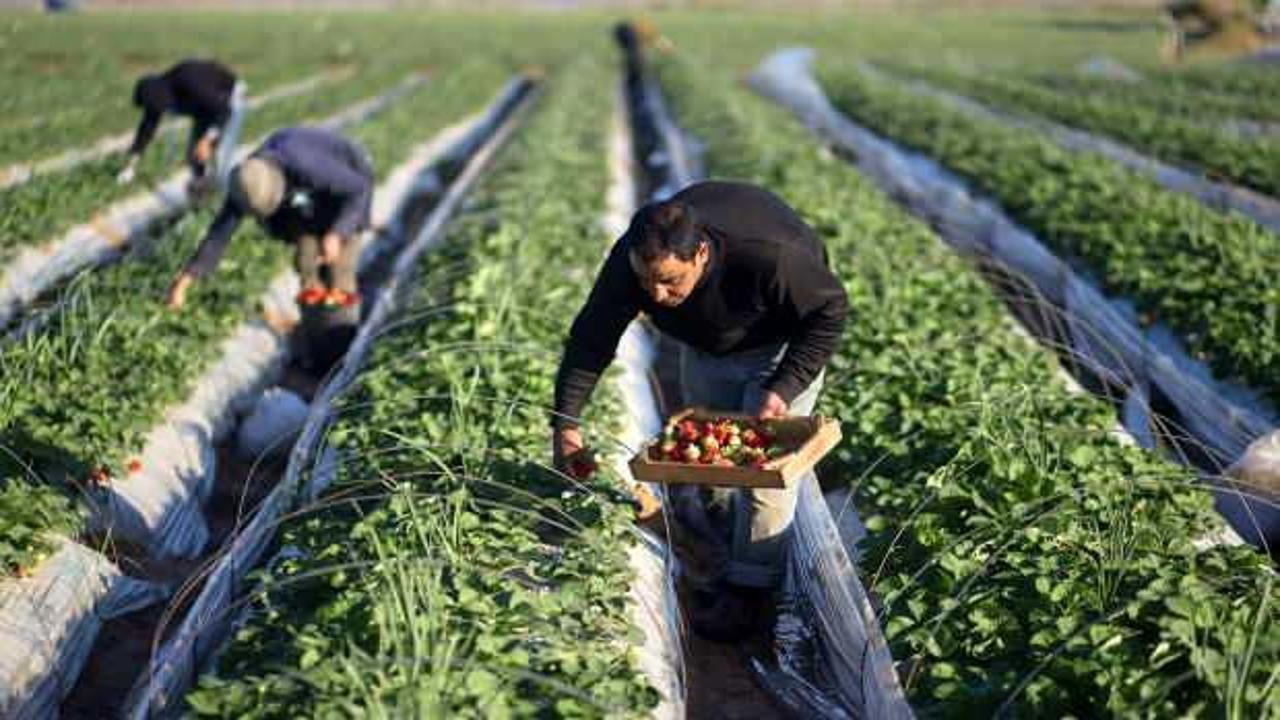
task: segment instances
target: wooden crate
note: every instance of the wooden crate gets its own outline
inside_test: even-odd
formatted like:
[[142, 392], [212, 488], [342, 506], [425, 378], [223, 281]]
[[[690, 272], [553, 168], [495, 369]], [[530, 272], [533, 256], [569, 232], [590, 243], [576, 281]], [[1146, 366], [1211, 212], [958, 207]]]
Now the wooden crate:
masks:
[[[784, 418], [768, 421], [777, 441], [795, 450], [768, 461], [762, 468], [701, 465], [652, 460], [649, 456], [650, 448], [661, 441], [661, 437], [652, 439], [640, 448], [629, 464], [634, 477], [639, 481], [661, 483], [770, 488], [785, 488], [801, 475], [815, 466], [819, 460], [836, 447], [842, 436], [838, 421], [817, 416]], [[719, 418], [751, 420], [753, 416], [734, 413], [716, 412], [700, 408], [688, 408], [674, 415], [671, 421], [690, 419], [697, 421]]]

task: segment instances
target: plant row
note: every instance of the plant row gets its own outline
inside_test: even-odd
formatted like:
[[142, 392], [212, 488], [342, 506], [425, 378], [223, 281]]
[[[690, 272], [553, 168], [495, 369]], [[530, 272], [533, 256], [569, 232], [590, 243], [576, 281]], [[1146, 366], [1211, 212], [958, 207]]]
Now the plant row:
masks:
[[1254, 65], [1238, 62], [1225, 62], [1195, 66], [1175, 71], [1153, 73], [1148, 76], [1148, 81], [1159, 88], [1186, 89], [1240, 99], [1254, 99], [1264, 102], [1280, 95], [1280, 79], [1272, 66], [1262, 63]]
[[[240, 323], [251, 316], [272, 279], [287, 266], [289, 247], [268, 237], [251, 222], [244, 223], [215, 274], [195, 287], [182, 312], [168, 311], [162, 303], [168, 284], [189, 258], [214, 215], [211, 208], [185, 218], [145, 250], [136, 251], [120, 263], [80, 276], [64, 293], [64, 303], [44, 329], [0, 351], [0, 441], [12, 461], [4, 476], [14, 475], [19, 464], [29, 465], [50, 485], [94, 494], [89, 478], [113, 478], [125, 483], [139, 468], [134, 460], [149, 430], [163, 420], [165, 410], [187, 397], [203, 370], [217, 359], [222, 343]], [[388, 173], [410, 148], [484, 103], [502, 81], [502, 72], [492, 64], [472, 63], [438, 79], [431, 94], [418, 91], [373, 120], [352, 129], [348, 135], [369, 149], [378, 176]], [[22, 519], [5, 516], [0, 524], [14, 524]]]
[[823, 151], [794, 119], [703, 69], [715, 64], [702, 56], [665, 64], [662, 77], [681, 123], [706, 145], [706, 167], [712, 176], [740, 178], [766, 185], [794, 205], [825, 240], [834, 267], [850, 297], [850, 321], [830, 371], [819, 410], [844, 422], [846, 440], [818, 470], [824, 485], [852, 485], [855, 506], [869, 530], [858, 557], [862, 579], [884, 604], [881, 618], [911, 704], [924, 717], [989, 717], [1002, 710], [1015, 717], [1227, 715], [1241, 717], [1280, 709], [1273, 669], [1280, 660], [1280, 596], [1267, 560], [1247, 547], [1198, 549], [1193, 541], [1218, 523], [1207, 490], [1196, 486], [1190, 473], [1111, 436], [1114, 418], [1109, 404], [1067, 391], [1051, 354], [1031, 346], [1009, 326], [1004, 308], [978, 274], [844, 162]]
[[1191, 119], [1144, 107], [1121, 93], [1114, 96], [1072, 95], [1007, 77], [981, 76], [938, 68], [910, 66], [909, 73], [945, 88], [1000, 106], [1007, 106], [1041, 115], [1071, 126], [1113, 137], [1168, 163], [1202, 171], [1211, 178], [1229, 181], [1280, 198], [1280, 139], [1265, 137], [1243, 137]]
[[428, 71], [446, 67], [479, 51], [514, 68], [525, 62], [550, 63], [575, 51], [578, 31], [599, 32], [599, 18], [442, 14], [413, 10], [355, 15], [334, 12], [197, 14], [178, 12], [85, 13], [74, 16], [6, 12], [0, 19], [0, 76], [5, 78], [5, 92], [0, 98], [0, 166], [41, 158], [94, 142], [104, 135], [129, 131], [139, 118], [131, 103], [133, 83], [144, 73], [159, 71], [186, 57], [216, 58], [235, 70], [256, 93], [314, 72], [351, 70], [375, 75], [392, 66]]
[[[588, 54], [548, 81], [547, 95], [450, 227], [444, 244], [425, 259], [401, 316], [377, 341], [367, 368], [343, 402], [328, 441], [342, 459], [329, 492], [280, 528], [289, 557], [263, 574], [251, 616], [224, 653], [217, 669], [187, 700], [196, 717], [271, 718], [355, 713], [375, 717], [609, 717], [639, 715], [657, 698], [640, 677], [631, 655], [633, 633], [626, 610], [631, 511], [611, 480], [572, 481], [545, 467], [548, 412], [560, 346], [574, 310], [585, 297], [606, 243], [599, 228], [606, 178], [604, 156], [608, 106], [600, 92], [610, 78], [599, 58]], [[588, 426], [596, 437], [609, 437], [618, 399], [601, 387]]]
[[1040, 84], [1048, 89], [1110, 102], [1136, 103], [1149, 112], [1169, 113], [1180, 119], [1203, 124], [1209, 121], [1225, 121], [1240, 120], [1271, 121], [1280, 120], [1280, 107], [1270, 96], [1244, 95], [1236, 96], [1207, 92], [1195, 87], [1146, 82], [1130, 82], [1062, 73], [1046, 73], [1026, 77], [1027, 82]]
[[1160, 321], [1177, 331], [1194, 355], [1210, 364], [1221, 378], [1244, 380], [1275, 403], [1280, 399], [1280, 279], [1267, 270], [1280, 262], [1280, 238], [1246, 219], [1216, 212], [1186, 197], [1171, 193], [1101, 157], [1066, 150], [1030, 131], [979, 118], [850, 70], [833, 67], [823, 73], [823, 81], [835, 104], [860, 122], [894, 140], [929, 155], [999, 203], [1004, 210], [1062, 256], [1080, 261], [1097, 274], [1108, 291], [1133, 298], [1147, 322]]
[[[325, 46], [262, 41], [261, 32], [220, 33], [195, 39], [171, 26], [159, 32], [140, 32], [134, 23], [125, 34], [125, 23], [103, 19], [46, 20], [32, 17], [36, 21], [6, 44], [6, 59], [1, 65], [6, 78], [6, 95], [0, 102], [0, 166], [39, 159], [93, 143], [103, 137], [133, 130], [140, 116], [132, 101], [133, 85], [143, 74], [161, 72], [186, 57], [216, 58], [229, 65], [256, 93], [296, 80], [312, 72], [342, 64]], [[119, 32], [104, 33], [94, 25], [119, 24]]]

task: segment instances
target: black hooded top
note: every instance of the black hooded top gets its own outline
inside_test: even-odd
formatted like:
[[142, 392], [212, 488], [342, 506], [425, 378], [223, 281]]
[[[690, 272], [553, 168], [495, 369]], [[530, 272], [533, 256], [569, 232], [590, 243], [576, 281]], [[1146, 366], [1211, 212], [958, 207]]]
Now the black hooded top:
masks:
[[177, 64], [163, 74], [146, 76], [138, 81], [134, 90], [134, 104], [143, 110], [144, 115], [137, 129], [130, 152], [136, 155], [142, 153], [152, 140], [163, 114], [167, 112], [191, 117], [198, 127], [223, 126], [230, 117], [232, 96], [237, 79], [233, 72], [217, 62], [201, 60], [187, 60]]
[[788, 348], [766, 387], [789, 403], [817, 377], [834, 352], [845, 323], [848, 306], [846, 291], [827, 265], [825, 247], [813, 230], [775, 194], [745, 183], [705, 182], [690, 186], [673, 197], [691, 209], [697, 229], [709, 244], [710, 257], [695, 290], [677, 307], [660, 306], [643, 289], [629, 262], [629, 243], [626, 235], [615, 243], [586, 302], [572, 326], [556, 382], [553, 426], [571, 425], [579, 414], [603, 371], [612, 360], [624, 328], [642, 311], [662, 332], [715, 357], [786, 341]]

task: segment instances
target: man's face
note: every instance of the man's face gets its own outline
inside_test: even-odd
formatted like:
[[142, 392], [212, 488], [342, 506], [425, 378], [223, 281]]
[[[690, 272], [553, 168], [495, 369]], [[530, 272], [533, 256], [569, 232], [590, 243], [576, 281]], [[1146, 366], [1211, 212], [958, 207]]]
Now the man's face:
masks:
[[683, 261], [673, 254], [669, 253], [646, 262], [633, 252], [629, 256], [631, 266], [644, 290], [657, 304], [667, 307], [675, 307], [682, 303], [693, 291], [701, 277], [709, 257], [709, 247], [704, 241], [691, 261]]

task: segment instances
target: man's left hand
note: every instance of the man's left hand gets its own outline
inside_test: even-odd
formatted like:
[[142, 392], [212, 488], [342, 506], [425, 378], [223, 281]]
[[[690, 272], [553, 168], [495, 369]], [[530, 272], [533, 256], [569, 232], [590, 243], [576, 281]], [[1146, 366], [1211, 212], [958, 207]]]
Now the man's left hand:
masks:
[[189, 273], [184, 271], [177, 276], [170, 287], [166, 297], [166, 306], [171, 310], [177, 311], [181, 309], [185, 303], [187, 291], [194, 282], [195, 278]]
[[772, 391], [765, 391], [761, 404], [757, 412], [758, 419], [766, 419], [786, 417], [789, 409], [788, 403], [781, 398], [778, 394]]

